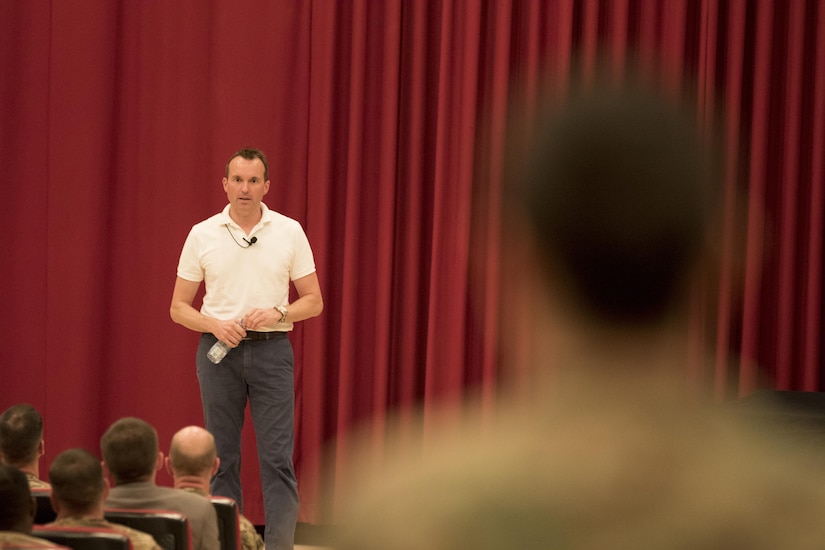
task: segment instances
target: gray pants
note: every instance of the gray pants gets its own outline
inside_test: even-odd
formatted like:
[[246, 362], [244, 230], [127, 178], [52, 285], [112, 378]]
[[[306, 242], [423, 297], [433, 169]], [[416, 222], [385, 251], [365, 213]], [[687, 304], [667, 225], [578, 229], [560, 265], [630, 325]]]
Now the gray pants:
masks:
[[242, 510], [243, 502], [240, 476], [241, 462], [241, 437], [246, 404], [248, 399], [256, 436], [266, 520], [265, 541], [267, 549], [292, 549], [299, 505], [297, 483], [292, 461], [294, 442], [294, 360], [293, 349], [286, 333], [280, 333], [272, 340], [244, 341], [236, 348], [232, 349], [220, 363], [212, 364], [205, 355], [217, 339], [211, 334], [203, 334], [200, 341], [196, 361], [206, 428], [214, 435], [221, 466], [212, 481], [211, 494], [235, 498]]

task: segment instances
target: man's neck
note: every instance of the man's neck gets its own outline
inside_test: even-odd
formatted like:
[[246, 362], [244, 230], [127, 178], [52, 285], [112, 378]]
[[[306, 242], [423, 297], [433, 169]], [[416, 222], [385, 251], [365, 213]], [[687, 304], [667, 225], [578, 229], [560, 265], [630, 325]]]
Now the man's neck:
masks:
[[65, 506], [61, 507], [57, 515], [58, 520], [104, 520], [104, 509], [103, 502], [101, 502], [91, 508], [83, 510], [76, 510], [66, 509]]
[[233, 209], [230, 204], [229, 213], [230, 218], [247, 233], [253, 229], [260, 221], [262, 219], [263, 211], [262, 207], [251, 213], [245, 216], [241, 215]]
[[148, 483], [155, 484], [155, 474], [154, 472], [151, 474], [140, 478], [127, 481], [120, 481], [113, 477], [110, 477], [110, 482], [112, 487], [119, 487], [139, 483]]
[[26, 474], [30, 474], [34, 476], [39, 479], [39, 463], [37, 462], [28, 464], [18, 467], [18, 470]]
[[204, 477], [191, 475], [192, 476], [175, 476], [174, 481], [174, 487], [177, 489], [194, 489], [209, 495], [210, 484], [209, 479]]
[[690, 397], [682, 394], [692, 391], [685, 382], [688, 351], [687, 329], [681, 318], [675, 317], [652, 325], [626, 326], [600, 325], [589, 322], [586, 318], [565, 314], [565, 310], [557, 306], [538, 313], [536, 320], [536, 334], [546, 335], [536, 341], [532, 356], [540, 359], [532, 366], [534, 378], [532, 388], [540, 401], [547, 401], [547, 396], [563, 391], [574, 398], [586, 396], [599, 403], [611, 401], [620, 396], [627, 402], [640, 396], [665, 401]]

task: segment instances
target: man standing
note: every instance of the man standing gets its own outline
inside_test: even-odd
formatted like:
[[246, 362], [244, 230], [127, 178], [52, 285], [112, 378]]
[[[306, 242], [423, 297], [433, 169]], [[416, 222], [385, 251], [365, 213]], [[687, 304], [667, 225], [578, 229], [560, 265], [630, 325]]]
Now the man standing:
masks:
[[[262, 152], [255, 149], [243, 149], [230, 156], [222, 183], [229, 203], [221, 212], [194, 226], [186, 239], [180, 258], [170, 311], [173, 321], [202, 334], [196, 357], [196, 362], [206, 427], [215, 437], [221, 464], [212, 482], [212, 494], [234, 498], [242, 508], [240, 473], [241, 435], [246, 404], [249, 400], [256, 434], [266, 515], [265, 541], [267, 548], [292, 548], [299, 504], [296, 479], [292, 462], [294, 435], [294, 360], [292, 347], [287, 335], [295, 322], [319, 315], [324, 307], [311, 248], [303, 230], [298, 222], [269, 209], [262, 201], [270, 187], [267, 161]], [[231, 349], [217, 365], [207, 358], [207, 352], [218, 340]], [[192, 306], [202, 281], [206, 287], [200, 312]], [[294, 285], [298, 298], [289, 304], [289, 282]]]
[[8, 408], [0, 417], [0, 459], [4, 464], [18, 469], [26, 475], [30, 488], [50, 488], [49, 484], [39, 478], [39, 460], [45, 453], [45, 445], [43, 437], [43, 420], [41, 414], [31, 405], [23, 403]]

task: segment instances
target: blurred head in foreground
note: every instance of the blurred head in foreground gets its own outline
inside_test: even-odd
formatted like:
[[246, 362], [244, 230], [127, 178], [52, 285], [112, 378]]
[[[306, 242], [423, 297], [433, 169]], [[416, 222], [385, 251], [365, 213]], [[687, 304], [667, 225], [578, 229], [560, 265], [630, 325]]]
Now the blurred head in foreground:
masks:
[[540, 267], [526, 284], [546, 318], [537, 329], [548, 343], [537, 364], [552, 356], [577, 381], [555, 380], [564, 391], [553, 394], [538, 392], [550, 406], [502, 410], [496, 424], [447, 442], [415, 459], [398, 449], [399, 459], [357, 489], [338, 550], [476, 549], [703, 548], [818, 548], [825, 542], [825, 529], [816, 517], [825, 512], [825, 481], [800, 458], [782, 453], [734, 421], [663, 392], [654, 380], [686, 351], [676, 343], [690, 276], [701, 260], [713, 214], [709, 158], [692, 120], [673, 103], [637, 86], [598, 88], [576, 95], [547, 118], [542, 118], [529, 140], [517, 139], [508, 175], [516, 184], [507, 194], [514, 216], [505, 218], [528, 244], [526, 258]]
[[[638, 388], [638, 378], [684, 375], [687, 339], [686, 324], [691, 285], [707, 262], [720, 209], [715, 147], [701, 138], [692, 106], [629, 80], [623, 85], [594, 86], [572, 92], [565, 103], [555, 102], [530, 121], [531, 130], [514, 130], [509, 138], [505, 176], [504, 252], [510, 275], [504, 279], [520, 283], [506, 285], [502, 329], [504, 346], [517, 339], [506, 331], [529, 316], [536, 347], [530, 351], [536, 378], [552, 373], [552, 384], [573, 378], [613, 392], [615, 382]], [[534, 385], [544, 391], [545, 384]]]
[[639, 326], [660, 324], [685, 296], [685, 284], [702, 251], [713, 211], [711, 170], [708, 151], [699, 138], [695, 120], [661, 96], [639, 87], [599, 88], [575, 96], [538, 128], [528, 147], [512, 152], [518, 165], [511, 165], [516, 184], [511, 188], [510, 206], [522, 215], [545, 280], [563, 286], [547, 288], [551, 293], [563, 295], [579, 315], [598, 325]]

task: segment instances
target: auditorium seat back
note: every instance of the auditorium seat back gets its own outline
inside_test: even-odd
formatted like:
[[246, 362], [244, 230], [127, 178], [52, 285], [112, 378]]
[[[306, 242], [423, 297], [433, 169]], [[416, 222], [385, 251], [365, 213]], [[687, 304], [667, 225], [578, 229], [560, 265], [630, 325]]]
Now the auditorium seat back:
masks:
[[166, 510], [146, 509], [122, 509], [106, 508], [104, 512], [105, 519], [111, 522], [125, 525], [152, 535], [163, 550], [191, 550], [192, 540], [188, 519], [181, 513]]
[[221, 544], [221, 550], [241, 550], [240, 522], [240, 514], [238, 506], [235, 500], [228, 497], [213, 496], [210, 497], [217, 514]]
[[125, 534], [106, 528], [74, 526], [50, 526], [34, 525], [32, 535], [75, 550], [132, 550], [131, 542]]
[[50, 495], [51, 495], [51, 490], [47, 488], [32, 488], [31, 493], [36, 503], [36, 514], [34, 522], [36, 524], [44, 524], [53, 522], [56, 518], [56, 514], [52, 507]]

